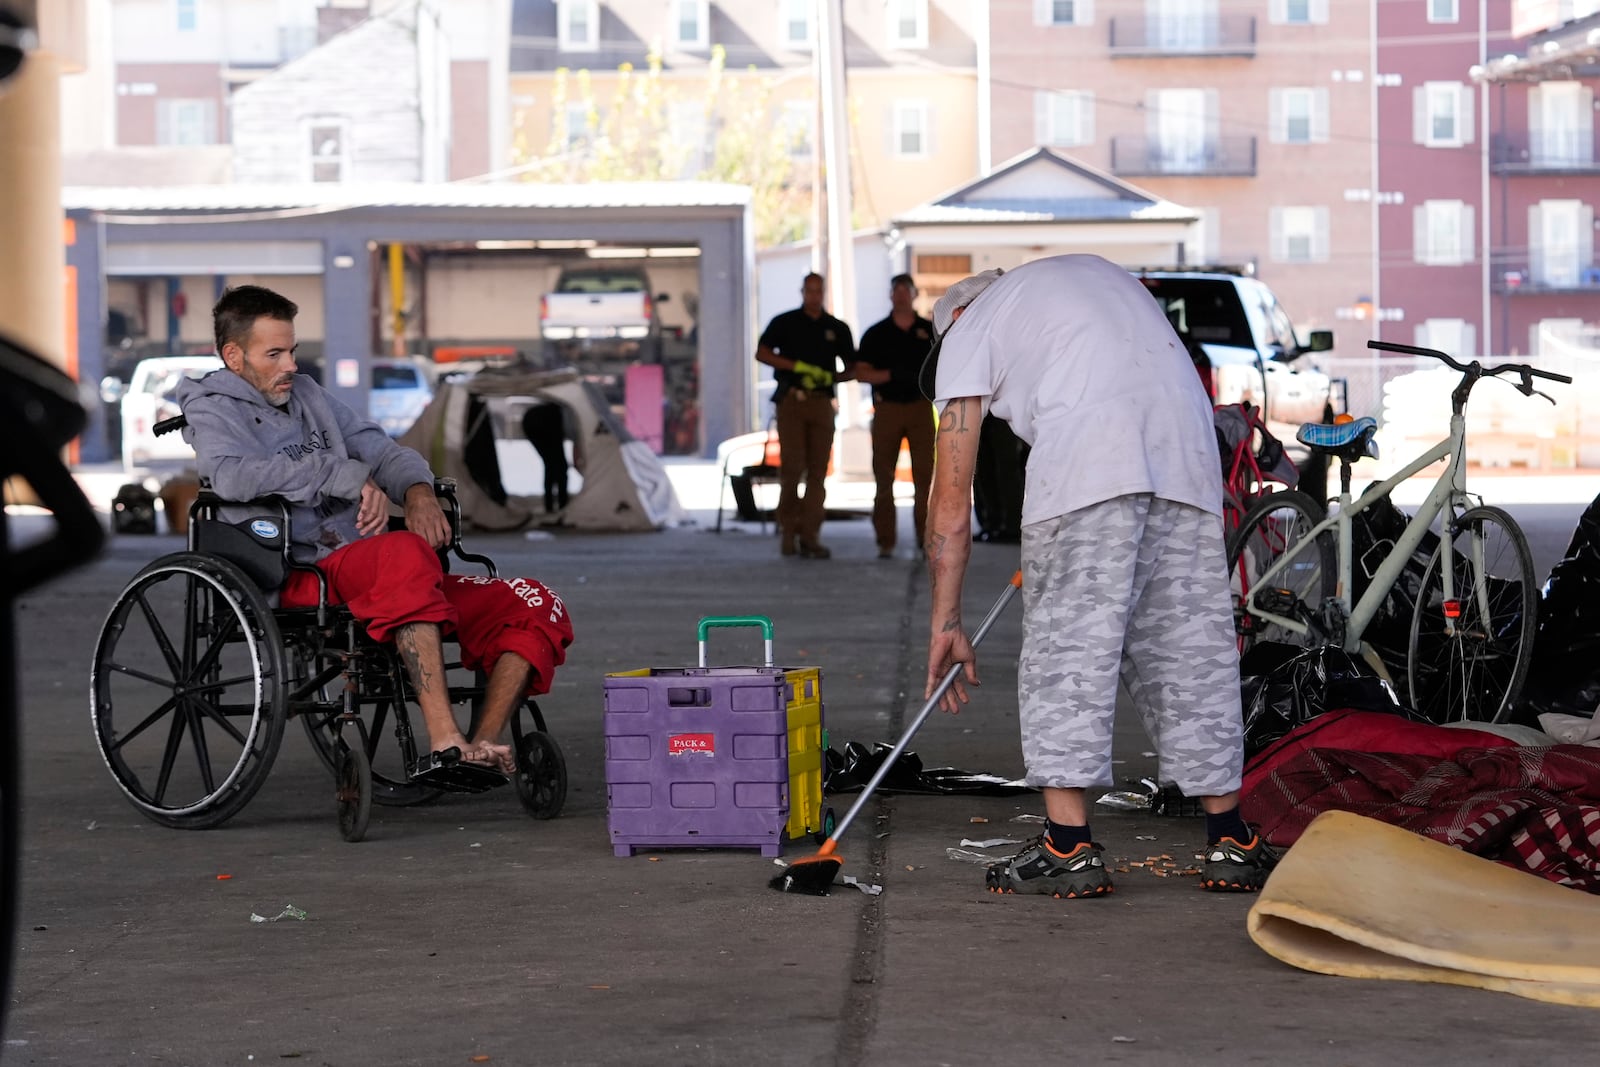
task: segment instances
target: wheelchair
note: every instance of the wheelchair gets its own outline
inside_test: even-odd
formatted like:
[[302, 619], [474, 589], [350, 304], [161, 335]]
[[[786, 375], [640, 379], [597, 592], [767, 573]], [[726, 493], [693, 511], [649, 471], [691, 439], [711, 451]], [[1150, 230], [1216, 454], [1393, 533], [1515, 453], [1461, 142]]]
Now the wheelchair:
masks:
[[[272, 769], [289, 719], [299, 718], [318, 758], [331, 774], [339, 830], [345, 841], [360, 841], [367, 831], [372, 805], [405, 806], [428, 803], [446, 792], [480, 792], [506, 783], [507, 775], [459, 760], [459, 750], [431, 756], [438, 773], [417, 781], [418, 751], [409, 713], [415, 699], [410, 679], [393, 644], [378, 644], [343, 606], [329, 604], [326, 576], [290, 556], [288, 502], [278, 498], [232, 503], [203, 490], [190, 506], [187, 550], [158, 558], [140, 570], [118, 596], [99, 634], [92, 665], [91, 712], [97, 747], [119, 788], [138, 811], [163, 826], [194, 830], [218, 827], [247, 806]], [[510, 717], [516, 773], [510, 777], [522, 806], [536, 820], [559, 815], [567, 793], [566, 761], [535, 700], [526, 697]], [[434, 487], [451, 525], [451, 542], [439, 552], [447, 571], [451, 556], [497, 576], [491, 559], [463, 550], [453, 480], [438, 479]], [[318, 579], [319, 603], [313, 608], [275, 607], [278, 590], [292, 569], [311, 571]], [[475, 730], [487, 679], [478, 671], [472, 685], [450, 685], [451, 704], [470, 704]], [[446, 676], [462, 667], [445, 636]], [[393, 757], [380, 744], [387, 726], [399, 744]], [[249, 512], [243, 522], [223, 522], [223, 508]]]

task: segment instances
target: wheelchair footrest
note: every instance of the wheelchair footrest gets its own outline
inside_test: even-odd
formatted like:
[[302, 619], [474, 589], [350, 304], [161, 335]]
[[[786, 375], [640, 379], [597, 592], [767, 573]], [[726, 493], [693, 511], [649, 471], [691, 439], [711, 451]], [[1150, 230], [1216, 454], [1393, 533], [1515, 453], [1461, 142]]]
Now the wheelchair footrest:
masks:
[[480, 764], [460, 761], [460, 748], [453, 747], [441, 752], [433, 752], [421, 756], [412, 768], [410, 780], [414, 783], [448, 792], [469, 793], [484, 792], [508, 784], [511, 779], [497, 769]]

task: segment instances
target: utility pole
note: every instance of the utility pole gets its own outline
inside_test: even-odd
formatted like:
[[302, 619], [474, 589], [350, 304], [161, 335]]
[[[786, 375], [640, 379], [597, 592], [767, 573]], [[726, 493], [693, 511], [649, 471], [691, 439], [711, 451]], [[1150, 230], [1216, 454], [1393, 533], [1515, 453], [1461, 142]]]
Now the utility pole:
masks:
[[[816, 0], [814, 11], [815, 36], [821, 117], [818, 146], [823, 162], [826, 224], [824, 228], [826, 273], [831, 314], [849, 324], [858, 338], [862, 328], [857, 319], [849, 124], [846, 106], [843, 0]], [[871, 476], [870, 435], [866, 429], [864, 393], [859, 383], [846, 383], [839, 391], [843, 430], [839, 437], [836, 470], [847, 476]]]
[[825, 275], [828, 270], [828, 209], [826, 185], [827, 165], [824, 137], [825, 121], [825, 96], [822, 88], [827, 79], [824, 51], [820, 44], [822, 35], [819, 9], [826, 4], [826, 0], [815, 0], [810, 23], [810, 40], [812, 56], [814, 104], [811, 135], [812, 161], [812, 228], [811, 271]]

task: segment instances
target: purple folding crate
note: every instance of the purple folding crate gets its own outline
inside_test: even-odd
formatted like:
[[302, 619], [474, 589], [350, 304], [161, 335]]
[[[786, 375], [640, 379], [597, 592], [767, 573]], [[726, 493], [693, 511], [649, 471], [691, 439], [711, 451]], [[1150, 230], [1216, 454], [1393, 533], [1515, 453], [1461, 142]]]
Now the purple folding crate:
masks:
[[780, 855], [789, 808], [787, 686], [783, 667], [759, 666], [650, 669], [606, 676], [604, 724], [610, 836], [617, 856], [629, 856], [642, 849], [677, 847], [759, 847], [765, 857]]

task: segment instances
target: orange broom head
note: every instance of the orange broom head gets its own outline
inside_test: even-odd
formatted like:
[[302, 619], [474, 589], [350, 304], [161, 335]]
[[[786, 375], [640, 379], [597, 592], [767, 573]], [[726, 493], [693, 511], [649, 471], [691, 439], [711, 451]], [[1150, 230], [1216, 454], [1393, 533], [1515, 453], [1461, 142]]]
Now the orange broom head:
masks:
[[828, 896], [835, 878], [843, 863], [843, 858], [834, 854], [835, 842], [830, 838], [816, 855], [797, 859], [782, 872], [769, 880], [769, 887], [780, 892], [820, 896]]

